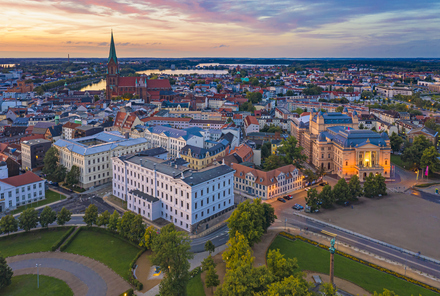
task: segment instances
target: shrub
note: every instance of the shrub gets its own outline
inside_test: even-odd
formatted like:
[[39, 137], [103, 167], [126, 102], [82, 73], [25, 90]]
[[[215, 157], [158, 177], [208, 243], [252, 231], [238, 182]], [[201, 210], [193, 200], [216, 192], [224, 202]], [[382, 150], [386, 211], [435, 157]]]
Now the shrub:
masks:
[[60, 247], [60, 251], [63, 251], [70, 245], [73, 240], [78, 234], [82, 229], [82, 227], [80, 227], [76, 229], [73, 233]]
[[129, 289], [121, 294], [119, 295], [122, 296], [133, 296], [134, 294], [134, 292], [132, 288]]
[[52, 245], [51, 250], [52, 252], [57, 250], [59, 248], [66, 238], [68, 238], [70, 235], [75, 229], [75, 227], [73, 226], [71, 227], [70, 227], [68, 231], [57, 241]]
[[190, 272], [190, 277], [192, 278], [196, 276], [202, 272], [202, 270], [200, 266], [195, 268], [191, 271]]

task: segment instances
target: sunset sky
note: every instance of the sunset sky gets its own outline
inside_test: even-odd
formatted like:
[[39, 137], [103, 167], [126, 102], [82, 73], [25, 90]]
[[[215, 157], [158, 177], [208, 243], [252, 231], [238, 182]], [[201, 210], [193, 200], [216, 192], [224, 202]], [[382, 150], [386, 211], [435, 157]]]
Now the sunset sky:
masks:
[[267, 0], [217, 0], [213, 1], [193, 0], [31, 0], [0, 0], [1, 15], [0, 32], [0, 57], [68, 57], [107, 57], [111, 28], [114, 32], [118, 57], [285, 57], [289, 58], [338, 57], [440, 57], [440, 0], [420, 0], [416, 1], [400, 0], [365, 1], [359, 0], [301, 0], [297, 1]]

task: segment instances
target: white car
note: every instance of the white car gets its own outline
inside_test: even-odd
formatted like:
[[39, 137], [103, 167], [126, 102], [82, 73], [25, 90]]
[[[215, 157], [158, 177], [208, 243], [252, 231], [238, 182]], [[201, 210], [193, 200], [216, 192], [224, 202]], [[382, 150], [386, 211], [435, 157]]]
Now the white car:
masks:
[[305, 188], [305, 190], [306, 192], [310, 190], [310, 188]]

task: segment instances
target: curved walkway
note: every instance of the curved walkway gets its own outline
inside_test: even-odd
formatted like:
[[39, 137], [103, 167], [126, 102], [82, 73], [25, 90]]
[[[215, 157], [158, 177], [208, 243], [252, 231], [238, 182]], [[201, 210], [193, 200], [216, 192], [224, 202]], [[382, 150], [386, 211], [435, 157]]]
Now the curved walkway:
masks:
[[129, 284], [113, 271], [103, 264], [90, 258], [73, 254], [58, 252], [42, 252], [9, 257], [5, 260], [14, 271], [14, 275], [27, 274], [37, 274], [36, 264], [41, 264], [39, 268], [41, 274], [51, 276], [63, 280], [72, 290], [74, 295], [101, 296], [108, 296], [119, 295], [130, 288]]

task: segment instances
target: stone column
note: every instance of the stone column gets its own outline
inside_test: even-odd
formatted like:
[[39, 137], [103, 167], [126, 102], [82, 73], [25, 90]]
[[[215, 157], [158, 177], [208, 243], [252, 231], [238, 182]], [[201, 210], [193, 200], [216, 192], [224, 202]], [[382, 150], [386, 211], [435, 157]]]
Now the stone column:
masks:
[[331, 253], [330, 256], [330, 282], [334, 287], [334, 253]]

